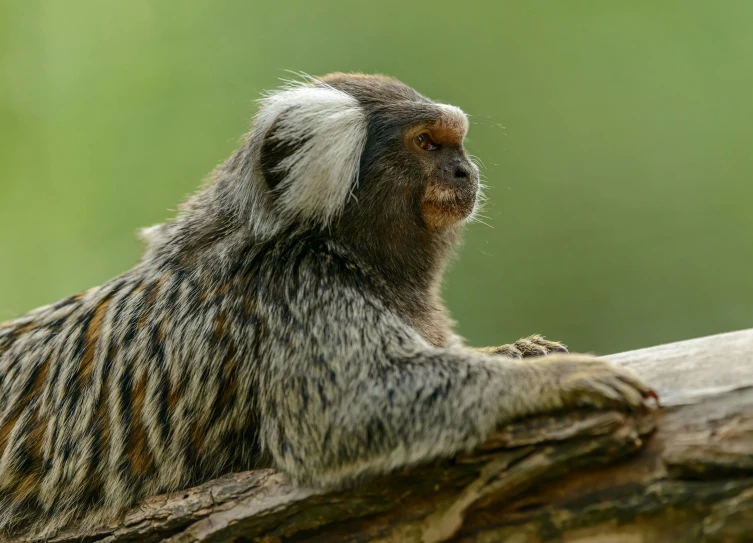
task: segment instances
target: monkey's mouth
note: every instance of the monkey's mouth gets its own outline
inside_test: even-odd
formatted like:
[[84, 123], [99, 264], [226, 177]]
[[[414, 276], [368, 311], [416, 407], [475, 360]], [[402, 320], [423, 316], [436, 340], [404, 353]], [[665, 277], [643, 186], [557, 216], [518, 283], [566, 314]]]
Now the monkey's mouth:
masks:
[[439, 185], [429, 186], [422, 203], [422, 213], [424, 221], [431, 226], [438, 228], [449, 226], [457, 223], [469, 217], [474, 212], [477, 195], [477, 186], [462, 187], [451, 187]]

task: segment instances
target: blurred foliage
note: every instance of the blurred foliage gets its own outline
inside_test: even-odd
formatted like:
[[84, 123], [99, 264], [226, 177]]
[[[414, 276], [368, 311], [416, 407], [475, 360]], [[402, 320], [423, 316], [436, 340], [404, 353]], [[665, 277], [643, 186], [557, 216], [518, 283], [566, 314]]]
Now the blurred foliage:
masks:
[[447, 278], [445, 296], [463, 335], [476, 344], [500, 344], [537, 331], [566, 342], [574, 349], [605, 353], [753, 326], [753, 182], [753, 99], [753, 4], [750, 0], [518, 1], [479, 2], [197, 1], [0, 0], [0, 321], [109, 279], [135, 262], [141, 249], [132, 232], [170, 217], [176, 204], [230, 153], [246, 128], [259, 92], [276, 86], [289, 68], [317, 75], [332, 71], [380, 72], [394, 75], [435, 99], [459, 105], [473, 117], [467, 147], [483, 161], [490, 199], [483, 224], [471, 225], [464, 245]]

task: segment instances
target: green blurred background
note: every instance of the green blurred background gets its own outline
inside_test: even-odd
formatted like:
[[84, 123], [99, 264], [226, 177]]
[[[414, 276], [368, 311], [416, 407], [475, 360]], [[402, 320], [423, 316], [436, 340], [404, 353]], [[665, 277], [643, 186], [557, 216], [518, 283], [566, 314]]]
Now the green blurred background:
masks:
[[233, 150], [255, 108], [253, 99], [294, 70], [315, 74], [337, 71], [381, 72], [394, 75], [433, 98], [458, 105], [472, 116], [468, 150], [482, 159], [490, 199], [483, 224], [473, 224], [446, 281], [445, 294], [462, 334], [475, 344], [500, 344], [537, 331], [566, 342], [574, 349], [607, 353], [753, 326], [753, 182], [753, 3], [749, 0], [517, 1], [477, 2], [190, 1], [0, 0], [0, 321], [107, 280], [136, 262], [141, 249], [133, 234], [137, 228], [170, 218], [175, 205]]

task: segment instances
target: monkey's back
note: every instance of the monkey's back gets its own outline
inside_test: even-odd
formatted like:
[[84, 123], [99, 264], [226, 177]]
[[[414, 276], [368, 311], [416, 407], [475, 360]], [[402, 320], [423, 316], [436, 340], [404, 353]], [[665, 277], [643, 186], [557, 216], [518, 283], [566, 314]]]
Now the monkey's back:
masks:
[[254, 361], [254, 337], [263, 328], [253, 314], [255, 304], [247, 301], [242, 308], [230, 291], [240, 285], [218, 281], [208, 272], [142, 264], [105, 285], [36, 310], [19, 319], [0, 324], [0, 530], [32, 523], [49, 530], [66, 524], [86, 511], [83, 521], [89, 525], [111, 517], [140, 497], [189, 485], [226, 471], [251, 468], [259, 458], [254, 416], [252, 367], [240, 368], [239, 360]]

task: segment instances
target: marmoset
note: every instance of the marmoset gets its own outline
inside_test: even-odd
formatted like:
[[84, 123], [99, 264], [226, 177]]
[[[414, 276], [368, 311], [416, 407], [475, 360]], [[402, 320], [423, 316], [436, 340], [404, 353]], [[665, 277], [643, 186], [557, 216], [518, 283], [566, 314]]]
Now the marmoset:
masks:
[[584, 405], [638, 409], [650, 392], [632, 372], [587, 355], [551, 354], [531, 363], [520, 358], [565, 350], [537, 335], [506, 346], [477, 350], [463, 345], [439, 296], [443, 267], [479, 200], [479, 172], [463, 147], [469, 121], [460, 108], [432, 101], [399, 81], [387, 76], [338, 73], [290, 84], [261, 98], [251, 129], [235, 152], [181, 208], [174, 220], [145, 230], [146, 249], [138, 265], [105, 284], [0, 325], [0, 529], [8, 532], [24, 528], [47, 534], [74, 521], [86, 527], [112, 521], [143, 497], [200, 483], [223, 473], [272, 466], [303, 484], [334, 486], [473, 449], [505, 422], [524, 416]]

